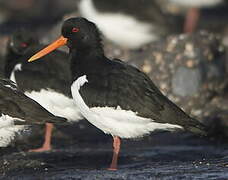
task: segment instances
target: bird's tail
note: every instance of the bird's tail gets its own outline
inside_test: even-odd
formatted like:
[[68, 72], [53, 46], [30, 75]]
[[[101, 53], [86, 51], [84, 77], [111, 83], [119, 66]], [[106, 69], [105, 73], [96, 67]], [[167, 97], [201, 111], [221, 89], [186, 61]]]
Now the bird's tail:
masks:
[[217, 113], [217, 111], [211, 114], [210, 117], [206, 117], [204, 120], [204, 124], [205, 124], [207, 128], [208, 136], [222, 140], [227, 140], [228, 136], [228, 112], [226, 111], [221, 111], [221, 110], [219, 111]]
[[[225, 114], [219, 114], [219, 115], [211, 117], [212, 118], [206, 118], [204, 122], [202, 123], [198, 121], [197, 121], [198, 123], [191, 126], [186, 127], [186, 129], [195, 134], [202, 136], [206, 136], [212, 138], [221, 139], [219, 140], [227, 139], [228, 137], [228, 131], [227, 133], [228, 127], [228, 123], [227, 118], [226, 118], [228, 114], [224, 115]], [[223, 117], [226, 116], [225, 118]]]
[[208, 131], [206, 126], [200, 123], [197, 124], [197, 125], [186, 127], [187, 130], [197, 135], [204, 136], [208, 136]]

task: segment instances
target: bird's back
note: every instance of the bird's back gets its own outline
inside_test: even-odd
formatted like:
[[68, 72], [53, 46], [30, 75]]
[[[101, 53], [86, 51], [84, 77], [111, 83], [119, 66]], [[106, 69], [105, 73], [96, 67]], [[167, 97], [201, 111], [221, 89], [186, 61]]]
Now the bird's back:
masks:
[[101, 69], [97, 68], [88, 68], [85, 73], [87, 76], [89, 83], [85, 84], [81, 89], [81, 93], [83, 98], [87, 104], [91, 107], [105, 107], [105, 106], [118, 108], [118, 106], [122, 109], [126, 110], [130, 110], [137, 113], [141, 117], [149, 118], [159, 123], [163, 123], [176, 124], [196, 133], [198, 128], [204, 131], [204, 127], [199, 121], [195, 120], [190, 117], [185, 113], [177, 106], [161, 93], [148, 76], [147, 76], [136, 68], [125, 63], [119, 60], [107, 60], [102, 66], [102, 74]]
[[57, 51], [53, 53], [48, 55], [36, 62], [32, 63], [27, 62], [28, 58], [33, 54], [43, 48], [42, 44], [31, 48], [29, 52], [28, 52], [23, 56], [18, 59], [13, 60], [14, 68], [16, 64], [21, 64], [21, 69], [15, 71], [15, 79], [18, 86], [22, 91], [39, 91], [42, 89], [52, 89], [69, 97], [70, 97], [70, 88], [71, 76], [68, 58], [67, 54], [61, 51]]

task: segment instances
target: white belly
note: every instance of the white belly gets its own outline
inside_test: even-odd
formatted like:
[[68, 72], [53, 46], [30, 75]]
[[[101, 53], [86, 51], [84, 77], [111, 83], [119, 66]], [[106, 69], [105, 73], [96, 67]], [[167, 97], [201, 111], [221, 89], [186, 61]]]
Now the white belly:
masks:
[[68, 119], [70, 121], [78, 121], [82, 119], [82, 116], [76, 105], [74, 103], [73, 99], [70, 98], [62, 94], [49, 89], [47, 90], [43, 89], [39, 91], [25, 92], [25, 96], [26, 95], [31, 98], [37, 102], [46, 109], [53, 114], [57, 116], [64, 117]]
[[[48, 90], [44, 89], [42, 89], [39, 91], [25, 92], [25, 96], [26, 95], [37, 102], [46, 109], [54, 115], [66, 118], [70, 121], [76, 121], [76, 122], [82, 119], [82, 117], [79, 111], [75, 105], [73, 99], [70, 98], [62, 94], [49, 89]], [[16, 71], [21, 71], [22, 69], [22, 65], [20, 64], [16, 64], [11, 74], [10, 79], [11, 80], [16, 83], [15, 74]]]
[[170, 131], [183, 127], [176, 125], [174, 125], [166, 123], [164, 124], [155, 122], [151, 119], [138, 116], [137, 113], [130, 111], [123, 110], [119, 108], [116, 109], [111, 107], [95, 107], [90, 109], [90, 113], [84, 115], [87, 118], [97, 127], [105, 132], [105, 133], [121, 137], [122, 138], [134, 138], [141, 137], [150, 133], [156, 130], [165, 130]]

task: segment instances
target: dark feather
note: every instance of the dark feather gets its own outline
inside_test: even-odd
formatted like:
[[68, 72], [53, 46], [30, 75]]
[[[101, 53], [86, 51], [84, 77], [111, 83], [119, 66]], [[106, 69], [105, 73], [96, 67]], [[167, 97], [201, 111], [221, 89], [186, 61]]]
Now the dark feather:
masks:
[[62, 123], [66, 122], [66, 119], [55, 116], [49, 112], [41, 106], [38, 103], [24, 95], [21, 91], [18, 90], [13, 82], [9, 80], [4, 79], [0, 79], [0, 110], [2, 114], [8, 115], [12, 117], [21, 119], [25, 120], [24, 124], [43, 124], [47, 122], [56, 123]]

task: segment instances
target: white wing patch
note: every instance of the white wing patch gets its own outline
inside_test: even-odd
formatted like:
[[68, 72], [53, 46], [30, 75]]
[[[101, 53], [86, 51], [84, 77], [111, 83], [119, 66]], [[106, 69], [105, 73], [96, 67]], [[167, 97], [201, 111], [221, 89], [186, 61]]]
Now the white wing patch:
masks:
[[158, 39], [158, 35], [153, 35], [152, 32], [153, 28], [151, 24], [143, 23], [142, 21], [138, 21], [132, 17], [124, 14], [113, 13], [99, 13], [95, 8], [92, 2], [92, 0], [82, 0], [79, 4], [79, 9], [82, 15], [96, 24], [102, 32], [106, 38], [110, 40], [119, 45], [134, 49], [139, 47], [145, 44]]
[[74, 103], [73, 99], [70, 98], [62, 94], [50, 89], [46, 90], [44, 89], [42, 89], [39, 91], [25, 92], [25, 96], [26, 95], [31, 98], [37, 102], [46, 109], [53, 114], [57, 116], [64, 117], [68, 119], [69, 121], [73, 121], [76, 122], [82, 119], [84, 119], [83, 118], [80, 112], [77, 107]]
[[80, 86], [87, 82], [86, 76], [81, 76], [72, 84], [71, 89], [72, 95], [76, 104], [84, 117], [90, 122], [105, 133], [121, 137], [122, 138], [134, 138], [143, 136], [155, 130], [173, 130], [178, 128], [182, 128], [181, 126], [169, 124], [168, 123], [164, 124], [155, 122], [151, 119], [138, 116], [135, 112], [123, 110], [119, 107], [118, 108], [108, 107], [94, 107], [90, 109], [85, 103], [81, 96], [79, 92]]

